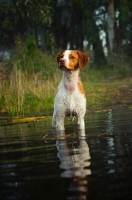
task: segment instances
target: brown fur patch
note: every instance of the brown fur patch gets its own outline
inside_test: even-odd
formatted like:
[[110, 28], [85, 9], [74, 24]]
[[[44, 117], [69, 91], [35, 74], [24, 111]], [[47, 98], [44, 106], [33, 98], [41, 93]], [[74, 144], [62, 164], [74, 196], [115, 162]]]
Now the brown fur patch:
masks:
[[78, 88], [80, 93], [83, 94], [86, 98], [86, 94], [82, 83], [80, 82], [82, 81], [78, 81]]

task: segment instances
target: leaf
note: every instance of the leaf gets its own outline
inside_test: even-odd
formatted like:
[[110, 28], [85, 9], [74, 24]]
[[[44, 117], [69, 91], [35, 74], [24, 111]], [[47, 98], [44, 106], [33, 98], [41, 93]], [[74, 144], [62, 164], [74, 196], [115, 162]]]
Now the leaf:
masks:
[[26, 0], [25, 3], [26, 6], [27, 4], [29, 1], [30, 0]]

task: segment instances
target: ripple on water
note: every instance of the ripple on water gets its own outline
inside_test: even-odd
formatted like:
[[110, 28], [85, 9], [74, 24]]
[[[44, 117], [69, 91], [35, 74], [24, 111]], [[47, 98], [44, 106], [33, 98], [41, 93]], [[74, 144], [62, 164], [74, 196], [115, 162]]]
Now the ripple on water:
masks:
[[50, 125], [46, 125], [43, 123], [36, 123], [33, 126], [26, 123], [9, 126], [0, 126], [0, 200], [15, 199], [21, 200], [26, 199], [38, 200], [45, 199], [97, 199], [131, 199], [132, 191], [132, 157], [131, 159], [132, 151], [132, 111], [128, 109], [122, 109], [120, 110], [111, 110], [107, 112], [93, 113], [89, 113], [86, 117], [86, 137], [79, 137], [76, 125], [72, 122], [66, 124], [66, 134], [61, 137], [56, 137], [52, 132]]

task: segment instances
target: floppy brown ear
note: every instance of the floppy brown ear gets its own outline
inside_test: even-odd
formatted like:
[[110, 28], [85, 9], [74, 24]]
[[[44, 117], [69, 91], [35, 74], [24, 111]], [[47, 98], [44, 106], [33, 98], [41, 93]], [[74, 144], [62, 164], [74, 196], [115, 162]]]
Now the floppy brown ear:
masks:
[[87, 64], [90, 59], [86, 54], [80, 51], [77, 51], [77, 52], [79, 56], [79, 68], [81, 69]]

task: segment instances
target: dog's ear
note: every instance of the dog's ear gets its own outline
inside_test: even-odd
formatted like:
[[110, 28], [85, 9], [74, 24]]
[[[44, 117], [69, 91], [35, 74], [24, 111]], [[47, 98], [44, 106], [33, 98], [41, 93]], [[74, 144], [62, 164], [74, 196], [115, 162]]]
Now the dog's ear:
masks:
[[79, 68], [81, 69], [87, 64], [90, 59], [86, 54], [78, 50], [77, 51], [77, 52], [79, 56]]

